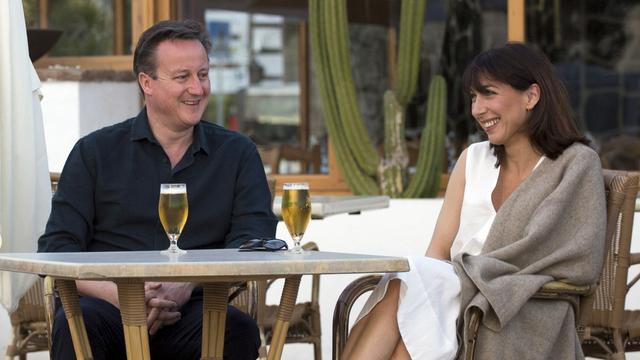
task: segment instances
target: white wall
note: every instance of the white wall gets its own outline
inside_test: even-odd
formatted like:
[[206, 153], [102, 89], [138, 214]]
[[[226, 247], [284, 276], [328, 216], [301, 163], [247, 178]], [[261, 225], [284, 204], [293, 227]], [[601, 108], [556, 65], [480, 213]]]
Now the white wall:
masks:
[[47, 80], [42, 82], [42, 107], [49, 168], [53, 172], [60, 172], [72, 147], [79, 138], [105, 126], [111, 125], [137, 115], [140, 107], [140, 95], [136, 83], [130, 82], [88, 82]]

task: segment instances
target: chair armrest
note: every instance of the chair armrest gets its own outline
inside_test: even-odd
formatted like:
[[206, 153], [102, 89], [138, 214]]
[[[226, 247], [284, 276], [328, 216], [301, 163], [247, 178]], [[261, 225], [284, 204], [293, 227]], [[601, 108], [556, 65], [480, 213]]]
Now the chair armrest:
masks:
[[335, 306], [333, 317], [333, 359], [340, 359], [348, 336], [349, 318], [352, 306], [360, 296], [369, 291], [372, 291], [379, 282], [382, 276], [378, 275], [368, 275], [357, 279], [350, 283], [341, 293]]
[[588, 295], [595, 289], [595, 285], [576, 285], [563, 281], [550, 281], [542, 286], [538, 291], [536, 295], [541, 294], [573, 295]]
[[302, 245], [302, 249], [305, 251], [319, 251], [319, 249], [318, 245], [314, 242], [308, 242]]
[[561, 300], [566, 301], [571, 305], [577, 320], [580, 312], [581, 297], [587, 296], [595, 291], [597, 284], [589, 285], [577, 285], [561, 280], [559, 281], [551, 281], [543, 285], [532, 297], [533, 299], [550, 300]]

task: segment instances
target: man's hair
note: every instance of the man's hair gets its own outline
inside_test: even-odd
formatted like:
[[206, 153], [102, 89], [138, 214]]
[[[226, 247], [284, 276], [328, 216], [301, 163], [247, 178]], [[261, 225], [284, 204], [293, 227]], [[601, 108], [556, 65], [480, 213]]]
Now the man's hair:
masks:
[[[553, 66], [545, 55], [526, 44], [513, 42], [506, 45], [488, 50], [477, 55], [468, 66], [463, 75], [463, 87], [468, 93], [472, 90], [481, 91], [482, 87], [481, 83], [482, 79], [495, 81], [506, 84], [519, 91], [525, 91], [533, 84], [537, 84], [540, 89], [540, 97], [538, 103], [531, 109], [529, 118], [525, 129], [533, 146], [546, 156], [555, 160], [564, 150], [575, 142], [590, 143], [579, 130], [572, 115], [568, 94], [566, 89], [555, 73]], [[492, 144], [497, 160], [496, 167], [505, 159], [505, 146]]]
[[149, 75], [155, 79], [157, 75], [156, 70], [157, 66], [155, 56], [155, 51], [159, 43], [165, 40], [172, 40], [176, 39], [185, 40], [198, 40], [203, 46], [208, 55], [211, 48], [211, 41], [209, 36], [200, 23], [194, 20], [185, 20], [181, 21], [171, 20], [159, 22], [144, 31], [140, 37], [134, 52], [133, 61], [133, 67], [134, 73], [138, 76], [141, 72]]

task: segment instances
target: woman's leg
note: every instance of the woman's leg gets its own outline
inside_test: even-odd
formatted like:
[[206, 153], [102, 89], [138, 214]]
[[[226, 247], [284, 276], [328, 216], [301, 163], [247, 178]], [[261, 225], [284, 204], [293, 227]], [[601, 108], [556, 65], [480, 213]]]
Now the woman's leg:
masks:
[[397, 313], [400, 282], [397, 278], [390, 281], [385, 295], [379, 303], [356, 325], [347, 341], [343, 355], [342, 360], [375, 359], [390, 359], [392, 355], [398, 346], [398, 343], [401, 339], [397, 322]]
[[400, 338], [392, 355], [390, 360], [411, 360], [411, 358], [405, 345], [402, 338]]

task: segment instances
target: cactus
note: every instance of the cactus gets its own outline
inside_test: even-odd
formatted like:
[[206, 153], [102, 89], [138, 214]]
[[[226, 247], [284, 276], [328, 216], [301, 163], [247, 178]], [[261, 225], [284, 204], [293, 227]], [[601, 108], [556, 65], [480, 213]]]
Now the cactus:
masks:
[[309, 0], [309, 15], [313, 65], [318, 79], [328, 133], [336, 152], [337, 159], [349, 187], [356, 194], [377, 194], [381, 192], [393, 197], [410, 197], [433, 196], [438, 187], [443, 153], [445, 110], [444, 79], [440, 77], [433, 78], [429, 94], [427, 122], [420, 145], [420, 153], [416, 173], [406, 189], [408, 158], [404, 133], [404, 120], [405, 107], [412, 97], [416, 89], [420, 44], [426, 0], [403, 0], [401, 14], [399, 52], [396, 72], [397, 80], [393, 91], [387, 91], [384, 96], [385, 108], [385, 135], [384, 156], [380, 158], [367, 134], [357, 103], [348, 51], [348, 28], [346, 12], [346, 0]]
[[[324, 110], [325, 122], [335, 150], [337, 159], [349, 187], [355, 194], [378, 194], [379, 190], [375, 179], [362, 168], [358, 159], [352, 150], [350, 145], [359, 142], [363, 143], [360, 148], [367, 147], [368, 134], [358, 134], [352, 129], [357, 129], [357, 125], [345, 126], [346, 122], [355, 122], [355, 120], [341, 115], [338, 105], [338, 96], [334, 89], [333, 79], [338, 76], [334, 72], [338, 70], [330, 65], [327, 38], [325, 31], [327, 25], [325, 22], [327, 17], [333, 16], [324, 12], [327, 0], [310, 0], [309, 4], [311, 45], [314, 52], [312, 59], [318, 82]], [[370, 157], [375, 165], [380, 159], [370, 143], [369, 146], [373, 149], [373, 153]], [[361, 119], [358, 119], [363, 127]]]
[[416, 172], [411, 181], [408, 188], [401, 196], [409, 198], [420, 197], [432, 197], [437, 195], [440, 183], [440, 176], [443, 166], [446, 111], [446, 84], [444, 78], [439, 75], [434, 77], [430, 83], [425, 126], [421, 134], [421, 140], [416, 168]]

